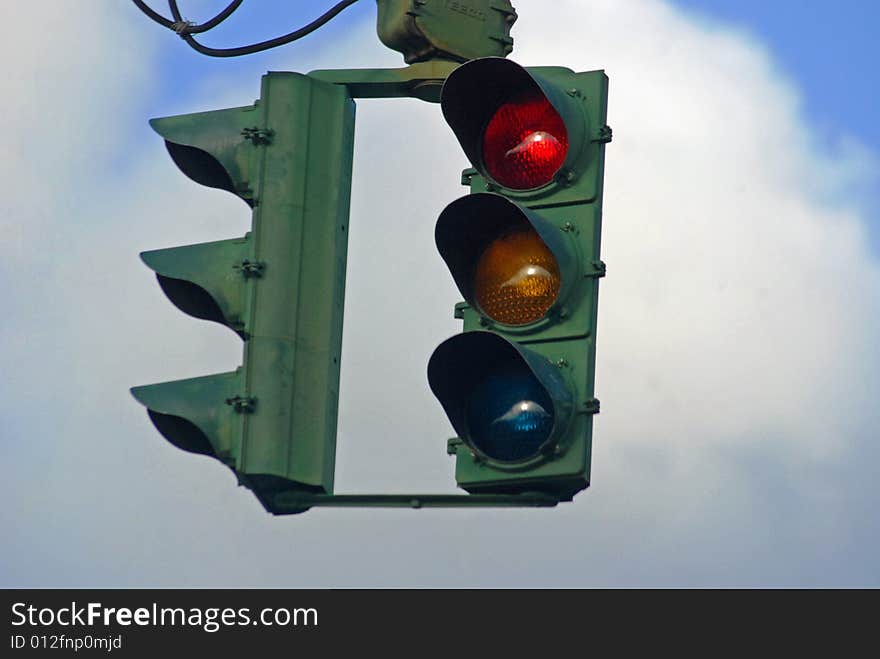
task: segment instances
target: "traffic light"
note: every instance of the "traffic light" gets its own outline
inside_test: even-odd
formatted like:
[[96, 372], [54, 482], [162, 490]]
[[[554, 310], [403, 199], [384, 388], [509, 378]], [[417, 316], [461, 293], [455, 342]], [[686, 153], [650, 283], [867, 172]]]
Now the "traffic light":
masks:
[[600, 248], [604, 146], [612, 135], [606, 124], [608, 80], [603, 71], [576, 73], [561, 67], [524, 68], [506, 59], [491, 57], [466, 62], [448, 76], [441, 94], [442, 112], [474, 168], [464, 172], [463, 184], [469, 184], [472, 193], [449, 204], [436, 221], [435, 241], [465, 302], [456, 306], [456, 317], [463, 319], [464, 332], [443, 342], [428, 362], [428, 380], [458, 436], [450, 442], [450, 452], [456, 456], [456, 483], [470, 493], [519, 494], [538, 491], [566, 500], [589, 485], [593, 414], [599, 411], [594, 391], [598, 279], [605, 274]]
[[142, 253], [143, 261], [154, 271], [165, 294], [185, 314], [226, 325], [244, 340], [243, 365], [233, 372], [132, 388], [133, 396], [146, 407], [158, 431], [178, 448], [215, 457], [230, 467], [271, 512], [275, 495], [282, 492], [333, 493], [336, 428], [354, 126], [354, 104], [345, 87], [294, 73], [269, 73], [263, 77], [260, 99], [250, 106], [155, 119], [150, 124], [165, 140], [170, 155], [179, 168], [196, 183], [226, 190], [244, 200], [252, 210], [252, 228], [244, 237]]

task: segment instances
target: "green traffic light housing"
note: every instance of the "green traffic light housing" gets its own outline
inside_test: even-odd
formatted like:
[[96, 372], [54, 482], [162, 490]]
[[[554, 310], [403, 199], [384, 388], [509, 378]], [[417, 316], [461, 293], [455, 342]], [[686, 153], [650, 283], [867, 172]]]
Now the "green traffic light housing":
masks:
[[[243, 237], [144, 252], [141, 259], [154, 271], [165, 294], [185, 314], [226, 325], [244, 339], [242, 365], [232, 372], [135, 387], [131, 390], [161, 434], [175, 447], [218, 459], [233, 470], [241, 483], [250, 488], [270, 512], [279, 512], [275, 497], [282, 493], [333, 494], [337, 417], [354, 125], [354, 103], [344, 87], [295, 73], [270, 73], [264, 76], [260, 100], [249, 106], [151, 120], [177, 166], [196, 183], [234, 193], [251, 207], [251, 231]], [[305, 507], [285, 505], [284, 512], [301, 512]]]
[[606, 269], [600, 257], [604, 147], [612, 135], [606, 124], [608, 79], [603, 71], [576, 73], [563, 67], [524, 67], [505, 59], [490, 57], [466, 62], [448, 76], [441, 93], [442, 112], [474, 168], [465, 171], [462, 180], [472, 193], [449, 204], [437, 219], [435, 242], [464, 300], [455, 306], [456, 317], [463, 320], [463, 334], [442, 344], [431, 358], [428, 381], [459, 436], [449, 442], [456, 459], [456, 482], [470, 493], [510, 493], [541, 492], [566, 500], [590, 484], [592, 421], [600, 406], [594, 395], [598, 284]]

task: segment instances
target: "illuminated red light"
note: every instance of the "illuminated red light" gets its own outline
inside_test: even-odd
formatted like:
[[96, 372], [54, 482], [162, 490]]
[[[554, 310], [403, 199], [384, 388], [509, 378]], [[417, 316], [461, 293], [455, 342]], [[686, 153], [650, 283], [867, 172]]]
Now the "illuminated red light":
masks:
[[533, 189], [549, 183], [564, 163], [568, 149], [568, 136], [564, 120], [543, 95], [536, 95], [521, 100], [501, 105], [490, 120], [485, 130], [483, 138], [483, 161], [488, 174], [497, 182], [507, 188], [519, 190]]

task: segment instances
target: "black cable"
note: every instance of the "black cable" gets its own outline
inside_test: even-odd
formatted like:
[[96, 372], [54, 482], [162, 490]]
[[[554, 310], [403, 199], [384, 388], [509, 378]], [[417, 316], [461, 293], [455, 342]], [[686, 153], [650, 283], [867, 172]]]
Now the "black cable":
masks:
[[189, 25], [183, 20], [176, 0], [169, 0], [169, 6], [174, 20], [168, 20], [148, 7], [142, 0], [133, 0], [136, 6], [156, 22], [178, 33], [190, 47], [203, 54], [214, 57], [232, 57], [256, 53], [289, 43], [307, 35], [324, 25], [346, 8], [354, 4], [358, 0], [343, 0], [315, 20], [301, 28], [286, 35], [247, 46], [235, 48], [218, 49], [205, 46], [197, 42], [192, 35], [215, 27], [237, 9], [242, 0], [233, 0], [229, 6], [208, 22], [197, 26]]
[[201, 33], [209, 30], [215, 27], [221, 23], [240, 7], [243, 0], [233, 0], [229, 5], [213, 18], [206, 22], [198, 25], [188, 26], [185, 33], [192, 34]]
[[[315, 20], [303, 27], [288, 34], [273, 39], [242, 47], [223, 49], [217, 49], [205, 46], [199, 43], [186, 31], [181, 33], [181, 37], [195, 50], [203, 54], [214, 57], [231, 57], [251, 54], [283, 45], [294, 41], [307, 35], [321, 27], [350, 5], [354, 4], [358, 0], [343, 0]], [[173, 5], [172, 12], [176, 17], [180, 15], [176, 10], [176, 0], [169, 0], [169, 5]]]
[[144, 13], [153, 20], [166, 28], [173, 29], [174, 22], [163, 17], [152, 9], [141, 0], [133, 0], [134, 4]]
[[198, 25], [190, 24], [182, 20], [175, 4], [172, 8], [172, 13], [175, 17], [175, 20], [170, 20], [165, 18], [151, 8], [142, 0], [133, 0], [134, 4], [144, 13], [153, 20], [164, 27], [174, 30], [175, 32], [200, 33], [212, 29], [227, 19], [241, 4], [244, 0], [233, 0], [229, 5], [213, 18], [206, 22]]

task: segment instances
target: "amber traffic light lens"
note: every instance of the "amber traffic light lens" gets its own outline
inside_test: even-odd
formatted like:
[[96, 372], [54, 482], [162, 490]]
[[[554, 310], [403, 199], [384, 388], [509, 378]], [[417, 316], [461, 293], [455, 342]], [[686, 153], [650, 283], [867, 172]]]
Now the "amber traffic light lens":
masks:
[[543, 318], [558, 297], [561, 281], [559, 266], [551, 251], [531, 227], [523, 227], [497, 238], [489, 244], [477, 262], [474, 277], [474, 290], [475, 300], [481, 311], [494, 321], [510, 325], [524, 325]]
[[524, 190], [536, 188], [551, 182], [565, 161], [569, 146], [567, 129], [560, 115], [543, 95], [536, 94], [517, 101], [506, 103], [500, 106], [488, 123], [483, 136], [483, 161], [489, 175], [500, 184], [511, 189]]

